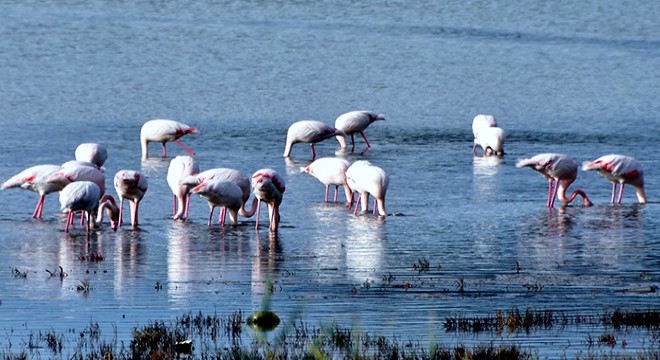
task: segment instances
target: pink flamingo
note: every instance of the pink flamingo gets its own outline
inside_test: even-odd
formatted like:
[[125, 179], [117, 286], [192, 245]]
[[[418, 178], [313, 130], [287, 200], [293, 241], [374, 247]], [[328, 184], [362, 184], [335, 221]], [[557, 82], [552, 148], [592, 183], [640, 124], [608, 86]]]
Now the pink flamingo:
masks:
[[374, 196], [374, 208], [373, 212], [375, 216], [377, 211], [380, 216], [386, 216], [385, 203], [385, 197], [389, 183], [389, 177], [383, 169], [377, 166], [372, 165], [369, 161], [364, 160], [360, 160], [353, 163], [346, 171], [346, 180], [353, 192], [357, 192], [359, 196], [355, 205], [354, 215], [357, 215], [358, 206], [362, 201], [362, 212], [368, 211], [369, 201], [369, 195]]
[[129, 170], [121, 170], [114, 176], [114, 186], [120, 200], [118, 226], [121, 227], [122, 223], [123, 208], [125, 198], [130, 201], [131, 223], [134, 228], [138, 226], [138, 216], [139, 204], [148, 189], [147, 177], [137, 171]]
[[328, 203], [329, 188], [331, 185], [335, 187], [334, 198], [334, 202], [337, 202], [338, 192], [338, 187], [343, 184], [347, 202], [350, 202], [352, 197], [352, 193], [346, 179], [346, 170], [349, 168], [350, 164], [347, 160], [339, 158], [325, 157], [316, 160], [306, 167], [301, 169], [302, 172], [306, 172], [313, 176], [325, 185], [325, 202]]
[[193, 151], [181, 143], [178, 139], [183, 136], [190, 133], [200, 134], [198, 130], [183, 123], [171, 120], [156, 119], [154, 120], [150, 120], [143, 124], [140, 136], [141, 140], [142, 156], [143, 160], [148, 158], [148, 142], [157, 142], [162, 143], [163, 149], [163, 157], [166, 157], [166, 142], [174, 142], [180, 146], [192, 156], [196, 155]]
[[62, 189], [72, 182], [83, 181], [90, 181], [95, 183], [99, 187], [102, 197], [105, 193], [105, 177], [104, 173], [91, 163], [85, 162], [71, 161], [62, 165], [58, 171], [50, 175], [46, 181]]
[[101, 190], [94, 182], [88, 181], [78, 181], [68, 184], [60, 193], [59, 199], [62, 211], [68, 211], [65, 228], [65, 232], [68, 233], [69, 227], [73, 222], [75, 212], [82, 211], [87, 220], [87, 232], [89, 232], [91, 227], [95, 225], [93, 214], [99, 206], [99, 202], [101, 197]]
[[[173, 219], [183, 219], [187, 218], [190, 199], [188, 195], [188, 187], [182, 186], [180, 184], [181, 180], [188, 176], [199, 173], [200, 169], [198, 163], [190, 156], [185, 155], [175, 157], [170, 163], [167, 176], [167, 181], [174, 195], [173, 210]], [[177, 203], [178, 205], [178, 212], [177, 209]]]
[[577, 195], [583, 196], [583, 206], [591, 206], [592, 204], [585, 192], [579, 189], [572, 192], [571, 196], [567, 198], [566, 193], [569, 186], [575, 181], [578, 171], [578, 162], [564, 154], [544, 153], [535, 156], [529, 159], [524, 159], [517, 162], [516, 167], [520, 168], [525, 167], [529, 167], [547, 178], [549, 182], [547, 207], [552, 208], [556, 197], [567, 205], [571, 203]]
[[477, 138], [475, 138], [475, 142], [479, 144], [483, 149], [483, 156], [489, 156], [493, 155], [502, 156], [504, 155], [504, 148], [505, 134], [504, 130], [499, 127], [484, 127], [479, 130]]
[[[343, 131], [346, 135], [350, 135], [352, 144], [351, 152], [353, 152], [355, 148], [354, 134], [359, 133], [363, 138], [368, 149], [370, 145], [364, 133], [368, 126], [378, 120], [385, 120], [384, 115], [369, 111], [351, 111], [338, 116], [335, 122], [335, 128]], [[337, 140], [338, 140], [342, 149], [347, 147], [345, 136], [337, 136]]]
[[258, 231], [261, 202], [266, 202], [268, 205], [270, 224], [268, 229], [272, 232], [276, 232], [278, 228], [280, 220], [279, 207], [283, 199], [283, 194], [285, 191], [285, 183], [283, 178], [273, 169], [261, 169], [252, 174], [252, 188], [256, 198], [257, 198], [256, 221], [255, 229], [257, 229]]
[[[208, 179], [203, 182], [192, 189], [190, 193], [198, 194], [206, 199], [210, 208], [208, 226], [211, 226], [213, 213], [216, 206], [220, 206], [224, 209], [229, 211], [231, 223], [235, 225], [238, 223], [238, 213], [243, 205], [242, 196], [243, 198], [243, 192], [240, 187], [231, 181], [216, 179]], [[225, 222], [225, 217], [221, 216], [220, 223], [223, 227]]]
[[37, 219], [41, 219], [42, 215], [45, 196], [53, 192], [61, 191], [64, 187], [46, 180], [53, 174], [59, 171], [61, 167], [57, 165], [38, 165], [26, 169], [13, 176], [2, 184], [1, 189], [20, 188], [39, 193], [39, 199], [34, 211], [32, 217]]
[[75, 153], [75, 159], [79, 161], [83, 161], [93, 163], [97, 168], [101, 169], [107, 159], [108, 155], [107, 151], [105, 147], [99, 144], [95, 143], [82, 143], [76, 148]]
[[[214, 168], [192, 175], [187, 176], [181, 179], [179, 183], [180, 191], [184, 194], [188, 194], [192, 188], [206, 181], [207, 180], [214, 179], [234, 182], [242, 191], [242, 205], [239, 210], [239, 214], [244, 217], [251, 217], [255, 212], [256, 197], [253, 201], [251, 210], [246, 210], [245, 205], [251, 194], [251, 184], [250, 179], [245, 174], [238, 170], [229, 168]], [[225, 209], [223, 206], [220, 216], [220, 221], [223, 222], [226, 215]]]
[[476, 155], [476, 148], [479, 142], [479, 132], [483, 129], [497, 126], [496, 118], [492, 115], [482, 114], [478, 114], [480, 115], [475, 116], [472, 123], [472, 129], [474, 137], [473, 150], [473, 155], [477, 156]]
[[104, 212], [107, 213], [111, 226], [112, 230], [116, 230], [118, 225], [119, 215], [119, 208], [116, 203], [115, 199], [109, 194], [105, 194], [100, 200], [97, 215], [96, 222], [100, 224], [103, 220]]
[[599, 158], [591, 162], [584, 162], [582, 167], [584, 171], [594, 170], [606, 178], [613, 183], [611, 199], [611, 203], [615, 203], [615, 195], [618, 183], [620, 187], [617, 203], [621, 203], [625, 184], [630, 184], [636, 188], [636, 193], [639, 203], [647, 203], [644, 187], [644, 180], [643, 171], [641, 163], [632, 157], [621, 155], [611, 154]]
[[344, 132], [322, 122], [314, 120], [303, 120], [294, 123], [289, 128], [287, 134], [285, 149], [283, 156], [285, 157], [289, 157], [294, 144], [299, 143], [309, 143], [312, 151], [312, 161], [316, 156], [314, 144], [334, 136], [347, 136]]

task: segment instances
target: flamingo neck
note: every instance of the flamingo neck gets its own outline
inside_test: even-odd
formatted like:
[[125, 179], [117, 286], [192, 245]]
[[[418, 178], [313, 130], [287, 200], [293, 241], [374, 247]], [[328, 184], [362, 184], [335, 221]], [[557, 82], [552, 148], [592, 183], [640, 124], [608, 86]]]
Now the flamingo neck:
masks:
[[647, 202], [647, 199], [645, 194], [644, 187], [639, 186], [641, 187], [636, 187], [636, 193], [639, 203], [641, 203], [643, 204]]
[[244, 217], [248, 218], [252, 217], [255, 213], [258, 207], [258, 199], [255, 197], [252, 202], [251, 207], [249, 211], [245, 209], [245, 204], [247, 203], [243, 203], [243, 204], [239, 210], [239, 214]]

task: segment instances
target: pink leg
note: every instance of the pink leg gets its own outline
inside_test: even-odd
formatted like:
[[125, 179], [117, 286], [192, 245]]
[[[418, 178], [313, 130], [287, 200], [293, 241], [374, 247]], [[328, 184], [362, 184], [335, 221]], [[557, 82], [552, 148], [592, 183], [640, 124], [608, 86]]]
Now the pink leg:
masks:
[[91, 221], [92, 221], [91, 217], [91, 213], [86, 212], [88, 211], [83, 211], [82, 217], [85, 218], [83, 217], [87, 216], [87, 232], [89, 233], [91, 229]]
[[617, 187], [617, 183], [615, 182], [613, 182], [612, 192], [611, 197], [611, 203], [614, 204], [615, 202], [615, 196]]
[[137, 227], [139, 223], [138, 218], [139, 210], [139, 206], [140, 200], [135, 200], [137, 201], [132, 202], [132, 218], [131, 222], [133, 227]]
[[166, 143], [164, 143], [166, 142], [162, 143], [163, 151], [163, 158], [167, 157], [166, 156]]
[[213, 205], [211, 208], [210, 206], [210, 210], [208, 222], [208, 226], [211, 226], [212, 222], [213, 213], [215, 208]]
[[40, 195], [37, 205], [33, 214], [33, 218], [41, 218], [41, 215], [43, 207], [45, 196], [46, 195]]
[[124, 202], [124, 198], [123, 197], [120, 201], [119, 216], [118, 223], [118, 227], [121, 227], [122, 223]]
[[187, 219], [188, 217], [188, 212], [190, 201], [190, 195], [187, 195], [185, 204], [184, 219]]
[[334, 202], [336, 203], [338, 198], [338, 187], [340, 186], [336, 185], [335, 188], [334, 198]]
[[179, 141], [178, 140], [174, 140], [172, 141], [180, 146], [192, 156], [195, 156], [195, 154], [194, 152]]
[[80, 224], [81, 226], [85, 225], [85, 213], [84, 210], [81, 214], [80, 220]]
[[359, 194], [356, 201], [355, 208], [353, 212], [354, 215], [357, 215], [358, 207], [361, 201], [361, 194]]
[[622, 197], [625, 183], [621, 183], [619, 191], [619, 194], [617, 202], [619, 204], [621, 204], [622, 200]]
[[550, 180], [548, 184], [548, 188], [547, 203], [546, 202], [547, 207], [552, 207], [551, 204], [552, 195], [553, 189], [553, 180]]
[[475, 141], [473, 145], [473, 149], [472, 151], [474, 156], [476, 156], [476, 147], [477, 145]]
[[329, 186], [330, 185], [326, 185], [325, 192], [325, 201], [327, 204], [328, 200]]
[[65, 232], [68, 233], [69, 231], [69, 227], [70, 225], [73, 221], [73, 216], [74, 216], [73, 212], [69, 212], [67, 216], [67, 218], [65, 226]]
[[370, 148], [370, 145], [363, 131], [360, 132], [360, 133], [365, 141], [365, 142], [367, 146], [367, 148]]
[[218, 221], [218, 223], [224, 226], [225, 221], [226, 217], [226, 208], [224, 207], [222, 207], [220, 213]]
[[310, 144], [312, 152], [312, 160], [314, 160], [316, 156], [313, 142], [312, 144]]
[[559, 181], [555, 181], [554, 184], [554, 189], [551, 200], [550, 208], [554, 207], [554, 205], [558, 190], [559, 186]]
[[354, 152], [355, 146], [354, 135], [352, 132], [351, 135], [352, 148], [351, 152]]
[[177, 199], [176, 195], [173, 195], [174, 200], [173, 205], [173, 215], [176, 215], [177, 211]]
[[373, 215], [377, 215], [377, 200], [374, 196], [373, 207]]
[[258, 199], [257, 207], [256, 220], [255, 230], [258, 230], [259, 220], [261, 204], [261, 199]]

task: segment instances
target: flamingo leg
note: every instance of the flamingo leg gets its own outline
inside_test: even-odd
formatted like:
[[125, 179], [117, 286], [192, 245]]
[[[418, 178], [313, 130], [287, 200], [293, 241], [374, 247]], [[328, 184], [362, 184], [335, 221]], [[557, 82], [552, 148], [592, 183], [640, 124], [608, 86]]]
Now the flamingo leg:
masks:
[[134, 228], [138, 226], [138, 213], [140, 200], [136, 200], [131, 202], [131, 223]]
[[354, 134], [352, 132], [351, 134], [351, 138], [352, 148], [351, 152], [353, 153], [355, 148]]
[[44, 202], [45, 198], [45, 194], [41, 194], [43, 195], [40, 195], [37, 205], [33, 214], [33, 218], [41, 218], [43, 207]]
[[618, 185], [617, 182], [613, 182], [612, 192], [611, 197], [611, 203], [614, 204], [615, 202], [615, 197], [617, 186]]
[[195, 156], [195, 152], [194, 152], [178, 140], [174, 140], [172, 141], [180, 146], [187, 152], [192, 156]]
[[68, 233], [69, 231], [69, 227], [70, 225], [73, 221], [73, 216], [74, 216], [73, 212], [69, 212], [67, 215], [67, 218], [65, 226], [65, 232]]
[[554, 184], [554, 188], [552, 196], [550, 205], [549, 206], [550, 208], [554, 207], [555, 200], [557, 196], [557, 194], [559, 187], [559, 181], [555, 181]]
[[377, 213], [377, 200], [374, 196], [373, 205], [373, 215], [376, 215]]
[[163, 158], [167, 157], [166, 156], [166, 143], [164, 142], [162, 143], [163, 151]]
[[87, 233], [89, 233], [91, 229], [91, 221], [92, 223], [91, 213], [86, 211], [83, 211], [82, 215], [83, 219], [86, 215], [87, 217]]
[[174, 200], [173, 205], [173, 216], [175, 216], [177, 212], [177, 199], [176, 195], [173, 195]]
[[551, 207], [551, 201], [553, 189], [553, 184], [554, 180], [549, 180], [548, 187], [547, 204], [546, 202], [547, 207]]
[[224, 226], [225, 221], [226, 217], [226, 207], [222, 207], [219, 216], [218, 223], [222, 225], [220, 226]]
[[312, 160], [314, 160], [316, 156], [314, 145], [312, 142], [310, 145], [312, 152]]
[[335, 186], [334, 198], [333, 200], [336, 204], [338, 197], [338, 187], [340, 186], [336, 185]]
[[353, 212], [353, 214], [357, 216], [357, 213], [358, 207], [361, 201], [361, 194], [359, 194], [356, 201], [355, 208]]
[[119, 227], [121, 227], [122, 223], [123, 213], [124, 202], [124, 198], [123, 197], [120, 201], [119, 213], [118, 226]]
[[84, 210], [81, 214], [80, 220], [80, 224], [81, 226], [85, 225], [85, 213]]
[[624, 187], [625, 184], [623, 183], [622, 182], [619, 191], [619, 193], [617, 203], [621, 205], [623, 193]]
[[360, 133], [365, 141], [365, 142], [367, 146], [367, 148], [370, 148], [370, 144], [367, 139], [364, 133], [364, 131], [360, 131]]
[[255, 230], [258, 230], [259, 220], [261, 204], [261, 199], [258, 199], [257, 207], [256, 220]]
[[328, 200], [329, 186], [330, 185], [326, 185], [325, 192], [325, 201], [327, 204]]
[[214, 206], [210, 206], [210, 210], [208, 222], [208, 226], [211, 226], [212, 222], [212, 219], [215, 206], [214, 208]]
[[184, 215], [184, 219], [187, 219], [188, 217], [188, 213], [190, 201], [190, 195], [187, 195], [186, 197], [185, 206]]

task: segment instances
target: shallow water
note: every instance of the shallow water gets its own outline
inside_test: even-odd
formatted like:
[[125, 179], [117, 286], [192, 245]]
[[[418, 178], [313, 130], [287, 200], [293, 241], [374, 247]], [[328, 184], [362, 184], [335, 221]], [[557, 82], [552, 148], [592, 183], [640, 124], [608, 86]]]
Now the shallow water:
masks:
[[[30, 218], [37, 194], [14, 190], [0, 192], [0, 264], [0, 342], [16, 344], [30, 331], [79, 328], [97, 320], [108, 335], [116, 325], [118, 339], [129, 340], [132, 328], [156, 319], [171, 320], [187, 311], [226, 314], [259, 309], [272, 281], [271, 307], [286, 320], [299, 317], [314, 324], [356, 324], [364, 331], [429, 341], [430, 336], [445, 344], [516, 340], [548, 357], [583, 350], [586, 334], [600, 335], [605, 329], [583, 328], [508, 335], [446, 333], [441, 325], [447, 316], [491, 315], [514, 307], [596, 313], [612, 307], [647, 309], [657, 305], [657, 294], [624, 291], [658, 284], [660, 251], [657, 160], [647, 149], [659, 140], [657, 89], [660, 35], [657, 3], [627, 5], [619, 2], [586, 4], [522, 2], [514, 6], [480, 1], [440, 3], [372, 2], [368, 4], [260, 2], [121, 3], [91, 2], [0, 3], [1, 132], [8, 135], [1, 144], [0, 178], [4, 180], [28, 166], [69, 161], [79, 142], [101, 142], [110, 150], [105, 172], [109, 178], [122, 169], [138, 169], [149, 176], [149, 190], [141, 206], [140, 228], [111, 231], [107, 225], [87, 236], [79, 225], [65, 235], [56, 195], [47, 197], [43, 221]], [[181, 138], [196, 154], [202, 168], [231, 167], [248, 173], [271, 166], [287, 179], [278, 237], [269, 236], [264, 219], [258, 233], [253, 218], [227, 228], [206, 225], [208, 207], [202, 199], [192, 198], [190, 222], [171, 221], [171, 194], [165, 179], [170, 157], [185, 153], [173, 143], [168, 146], [169, 159], [140, 160], [139, 128], [149, 118], [173, 118], [197, 127], [203, 134]], [[298, 119], [315, 118], [332, 124], [337, 115], [353, 109], [372, 109], [386, 114], [386, 120], [367, 129], [372, 148], [366, 152], [360, 138], [356, 154], [343, 154], [349, 160], [367, 159], [390, 173], [386, 218], [353, 215], [340, 204], [324, 204], [322, 184], [298, 169], [311, 161], [308, 145], [294, 145], [291, 161], [281, 158], [287, 126]], [[644, 164], [649, 204], [638, 205], [632, 189], [626, 189], [623, 205], [609, 205], [611, 185], [597, 174], [581, 172], [572, 187], [585, 189], [596, 206], [585, 208], [579, 205], [550, 210], [544, 206], [548, 182], [531, 170], [514, 168], [516, 160], [543, 152], [567, 152], [580, 162], [613, 152], [634, 156]], [[493, 113], [508, 134], [504, 159], [472, 157], [471, 119], [478, 113]], [[644, 331], [618, 334], [632, 344], [624, 352], [643, 348]], [[331, 139], [316, 146], [319, 156], [335, 156], [338, 143]], [[68, 275], [62, 280], [47, 273], [61, 266]], [[75, 289], [86, 278], [93, 289], [86, 294]], [[91, 251], [103, 254], [103, 261], [83, 260]], [[151, 145], [152, 155], [160, 152], [159, 145]], [[428, 260], [429, 271], [418, 270]]]

